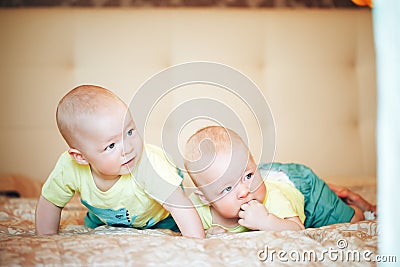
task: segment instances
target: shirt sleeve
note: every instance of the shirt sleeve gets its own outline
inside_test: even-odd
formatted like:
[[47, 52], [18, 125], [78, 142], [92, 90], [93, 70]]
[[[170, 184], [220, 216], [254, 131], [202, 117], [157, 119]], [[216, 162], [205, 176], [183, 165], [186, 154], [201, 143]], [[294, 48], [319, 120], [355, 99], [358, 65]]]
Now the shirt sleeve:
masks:
[[280, 192], [279, 190], [273, 188], [268, 191], [268, 196], [265, 205], [269, 212], [275, 215], [280, 218], [284, 219], [286, 218], [300, 216], [296, 211], [296, 209], [292, 206], [291, 202], [287, 199], [285, 195]]
[[144, 166], [140, 167], [146, 171], [139, 172], [139, 183], [143, 185], [145, 191], [148, 194], [158, 202], [164, 204], [168, 198], [177, 188], [181, 186], [183, 179], [178, 173], [178, 170], [175, 165], [166, 158], [163, 151], [159, 148], [151, 145], [146, 145], [143, 153], [141, 162]]
[[59, 159], [55, 167], [44, 184], [42, 188], [42, 196], [55, 205], [60, 207], [64, 207], [70, 200], [74, 196], [75, 192], [74, 185], [73, 181], [68, 181], [67, 177], [68, 178], [72, 178], [68, 171], [68, 166], [69, 154], [64, 153]]

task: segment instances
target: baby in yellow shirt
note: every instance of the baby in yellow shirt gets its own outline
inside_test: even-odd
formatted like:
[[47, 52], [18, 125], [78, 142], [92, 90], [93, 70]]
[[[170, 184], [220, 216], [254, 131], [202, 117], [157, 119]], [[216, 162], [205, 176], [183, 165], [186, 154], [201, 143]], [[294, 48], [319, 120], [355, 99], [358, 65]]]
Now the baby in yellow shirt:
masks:
[[244, 141], [234, 131], [218, 126], [211, 126], [199, 130], [187, 140], [185, 151], [185, 166], [197, 189], [190, 197], [201, 217], [204, 229], [208, 229], [218, 226], [230, 232], [239, 232], [251, 230], [299, 230], [309, 227], [318, 227], [334, 223], [349, 222], [355, 222], [366, 219], [359, 204], [367, 204], [368, 208], [374, 207], [361, 198], [355, 205], [348, 205], [339, 198], [329, 187], [325, 182], [320, 179], [306, 166], [299, 164], [289, 164], [273, 163], [257, 165]]
[[204, 233], [199, 216], [180, 186], [182, 181], [177, 169], [169, 163], [160, 148], [143, 143], [127, 105], [112, 92], [104, 88], [92, 85], [83, 85], [75, 88], [66, 94], [58, 104], [56, 117], [59, 130], [70, 148], [61, 155], [55, 167], [42, 188], [42, 194], [38, 202], [36, 212], [36, 233], [41, 234], [56, 234], [58, 230], [62, 208], [71, 200], [75, 193], [79, 193], [83, 204], [89, 209], [84, 221], [86, 226], [92, 228], [102, 225], [125, 227], [132, 227], [140, 229], [155, 228], [165, 228], [181, 232], [183, 236], [204, 238]]

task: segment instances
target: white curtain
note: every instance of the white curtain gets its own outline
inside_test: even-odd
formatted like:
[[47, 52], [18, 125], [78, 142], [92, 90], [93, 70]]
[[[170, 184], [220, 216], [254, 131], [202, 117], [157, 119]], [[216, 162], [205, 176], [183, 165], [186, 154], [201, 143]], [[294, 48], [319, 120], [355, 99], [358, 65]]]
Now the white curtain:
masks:
[[[397, 256], [397, 264], [400, 264], [400, 0], [373, 0], [373, 15], [374, 31], [377, 65], [378, 107], [377, 114], [378, 118], [377, 125], [377, 161], [378, 191], [378, 220], [380, 229], [379, 240], [379, 255], [391, 256]], [[379, 263], [380, 266], [393, 266], [393, 263]]]

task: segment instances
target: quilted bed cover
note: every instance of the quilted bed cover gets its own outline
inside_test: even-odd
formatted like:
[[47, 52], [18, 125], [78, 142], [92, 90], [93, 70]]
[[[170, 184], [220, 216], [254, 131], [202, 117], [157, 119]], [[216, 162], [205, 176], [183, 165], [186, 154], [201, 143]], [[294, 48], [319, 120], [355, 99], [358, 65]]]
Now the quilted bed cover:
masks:
[[37, 200], [28, 198], [12, 198], [0, 197], [0, 266], [272, 266], [304, 265], [311, 266], [376, 266], [375, 258], [378, 254], [378, 225], [376, 220], [332, 225], [319, 228], [297, 231], [267, 232], [257, 231], [235, 234], [208, 234], [205, 240], [186, 238], [167, 230], [141, 230], [103, 226], [92, 230], [83, 227], [83, 218], [87, 210], [77, 201], [71, 202], [63, 209], [59, 236], [37, 236], [34, 232], [34, 215]]

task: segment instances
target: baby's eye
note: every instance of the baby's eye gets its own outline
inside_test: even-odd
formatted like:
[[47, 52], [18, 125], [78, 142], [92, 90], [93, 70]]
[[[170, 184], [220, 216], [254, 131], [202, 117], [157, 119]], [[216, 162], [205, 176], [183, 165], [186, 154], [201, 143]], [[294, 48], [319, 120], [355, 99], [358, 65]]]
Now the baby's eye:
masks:
[[252, 178], [253, 174], [254, 173], [249, 173], [245, 176], [245, 180], [248, 180]]
[[127, 134], [129, 135], [127, 136], [132, 136], [133, 134], [133, 129], [130, 129]]
[[232, 186], [229, 186], [225, 188], [222, 192], [223, 193], [227, 193], [231, 191], [232, 190]]
[[114, 148], [115, 147], [115, 143], [113, 143], [109, 145], [104, 149], [106, 150], [110, 150]]

